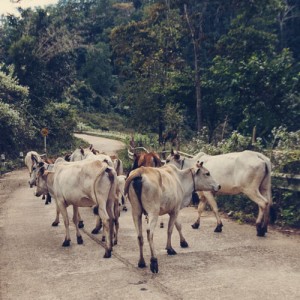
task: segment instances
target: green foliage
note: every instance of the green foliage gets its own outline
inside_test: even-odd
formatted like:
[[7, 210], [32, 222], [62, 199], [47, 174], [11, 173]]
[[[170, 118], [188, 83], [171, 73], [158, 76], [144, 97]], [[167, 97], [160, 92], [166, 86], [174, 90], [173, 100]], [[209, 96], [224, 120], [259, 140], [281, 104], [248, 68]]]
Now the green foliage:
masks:
[[50, 148], [54, 149], [58, 149], [62, 147], [66, 149], [70, 149], [73, 143], [73, 132], [76, 126], [76, 116], [75, 112], [71, 109], [69, 105], [65, 103], [50, 103], [47, 107], [44, 112], [44, 121], [45, 127], [49, 128], [49, 134], [47, 139], [48, 141], [50, 151], [55, 152]]
[[283, 190], [274, 189], [273, 192], [273, 202], [275, 207], [277, 211], [277, 219], [276, 224], [282, 226], [292, 226], [300, 228], [300, 202], [299, 204], [300, 193], [298, 192], [283, 191]]
[[18, 151], [26, 146], [29, 141], [34, 137], [34, 128], [31, 123], [32, 122], [26, 120], [26, 113], [25, 115], [28, 93], [28, 88], [19, 85], [18, 80], [13, 75], [13, 67], [7, 67], [6, 69], [4, 65], [0, 65], [0, 137], [0, 149], [1, 153], [5, 153], [14, 156], [18, 155]]
[[93, 129], [97, 129], [105, 131], [119, 131], [126, 132], [124, 125], [126, 124], [126, 120], [119, 115], [114, 113], [103, 114], [99, 113], [95, 113], [81, 112], [78, 117], [78, 119], [81, 124], [76, 127], [80, 130], [85, 130], [86, 125], [89, 128]]
[[243, 135], [237, 131], [233, 131], [229, 137], [220, 141], [217, 141], [215, 144], [209, 143], [208, 132], [207, 128], [203, 128], [201, 132], [197, 136], [193, 138], [191, 142], [186, 145], [186, 148], [189, 153], [197, 153], [202, 151], [208, 154], [213, 155], [228, 153], [233, 152], [239, 152], [244, 150], [263, 151], [262, 138], [257, 138], [255, 142], [256, 143], [252, 143], [252, 137]]
[[273, 164], [273, 169], [275, 172], [296, 174], [300, 174], [300, 130], [293, 132], [288, 132], [286, 127], [282, 126], [272, 129], [272, 139], [271, 146], [273, 150], [271, 159]]

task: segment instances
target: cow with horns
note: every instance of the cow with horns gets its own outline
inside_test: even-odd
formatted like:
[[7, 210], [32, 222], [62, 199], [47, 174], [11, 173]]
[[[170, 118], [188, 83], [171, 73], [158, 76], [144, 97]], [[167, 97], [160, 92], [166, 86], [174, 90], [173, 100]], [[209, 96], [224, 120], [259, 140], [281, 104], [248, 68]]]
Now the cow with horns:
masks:
[[[167, 165], [172, 164], [181, 169], [185, 169], [194, 166], [200, 161], [204, 162], [206, 167], [209, 169], [213, 177], [220, 183], [222, 187], [218, 193], [219, 194], [236, 195], [241, 193], [247, 196], [259, 206], [259, 212], [256, 222], [257, 236], [265, 236], [269, 220], [270, 209], [272, 205], [271, 188], [271, 163], [269, 159], [261, 153], [250, 151], [236, 152], [212, 156], [201, 152], [196, 155], [192, 158], [187, 158], [183, 157], [177, 152], [172, 151], [166, 160]], [[195, 229], [199, 228], [201, 214], [204, 209], [207, 202], [209, 203], [217, 219], [217, 226], [214, 232], [221, 232], [223, 225], [219, 216], [217, 204], [212, 193], [208, 191], [200, 192], [201, 198], [198, 207], [198, 217], [196, 221], [192, 226]]]

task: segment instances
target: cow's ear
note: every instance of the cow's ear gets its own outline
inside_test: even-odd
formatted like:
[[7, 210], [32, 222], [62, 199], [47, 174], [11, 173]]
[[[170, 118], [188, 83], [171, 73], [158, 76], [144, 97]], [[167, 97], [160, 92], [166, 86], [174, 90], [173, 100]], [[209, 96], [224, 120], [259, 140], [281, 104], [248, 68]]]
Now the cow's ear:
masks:
[[39, 169], [39, 173], [42, 175], [43, 175], [45, 171], [45, 167], [43, 166]]
[[38, 162], [35, 155], [33, 154], [31, 154], [31, 158], [33, 162], [34, 161], [35, 163], [39, 163]]
[[80, 151], [83, 156], [84, 154], [84, 150], [81, 146], [80, 148]]
[[174, 152], [174, 159], [179, 160], [180, 158], [180, 154], [176, 152], [175, 154]]
[[44, 162], [39, 162], [38, 165], [39, 167], [43, 167], [44, 166]]

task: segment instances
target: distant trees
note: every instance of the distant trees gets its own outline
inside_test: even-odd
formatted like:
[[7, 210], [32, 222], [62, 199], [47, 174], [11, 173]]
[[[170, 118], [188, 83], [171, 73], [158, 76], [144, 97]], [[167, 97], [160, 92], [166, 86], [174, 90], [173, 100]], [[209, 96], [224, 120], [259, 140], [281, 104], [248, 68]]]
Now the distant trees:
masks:
[[[224, 137], [235, 129], [248, 136], [255, 127], [259, 136], [267, 138], [273, 128], [283, 125], [289, 130], [298, 130], [299, 94], [299, 48], [300, 2], [295, 0], [231, 0], [227, 1], [215, 0], [152, 0], [125, 1], [115, 0], [60, 0], [57, 5], [35, 9], [20, 9], [20, 17], [6, 16], [0, 25], [0, 59], [7, 71], [10, 64], [14, 67], [10, 77], [17, 79], [20, 86], [28, 88], [26, 98], [26, 113], [41, 126], [49, 125], [55, 133], [54, 114], [46, 122], [44, 111], [50, 113], [49, 106], [57, 114], [61, 104], [64, 111], [69, 110], [73, 128], [77, 112], [107, 112], [115, 111], [127, 117], [130, 125], [141, 131], [157, 132], [161, 141], [164, 131], [177, 126], [169, 120], [179, 120], [178, 129], [188, 128], [187, 132], [196, 134], [207, 127], [210, 141]], [[19, 97], [12, 97], [18, 104], [22, 102]], [[13, 110], [12, 103], [2, 100]]]

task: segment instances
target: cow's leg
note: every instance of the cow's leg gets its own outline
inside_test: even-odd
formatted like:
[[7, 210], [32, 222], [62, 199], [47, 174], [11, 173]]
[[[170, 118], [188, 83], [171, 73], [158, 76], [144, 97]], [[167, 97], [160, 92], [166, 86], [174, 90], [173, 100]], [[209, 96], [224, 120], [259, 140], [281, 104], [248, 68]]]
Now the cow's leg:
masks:
[[59, 212], [60, 214], [59, 208], [56, 202], [56, 217], [53, 223], [52, 222], [52, 226], [56, 227], [57, 225], [58, 227], [59, 221]]
[[154, 246], [153, 238], [154, 234], [154, 232], [158, 219], [158, 214], [153, 214], [149, 215], [149, 226], [147, 230], [147, 238], [149, 243], [151, 255], [150, 264], [150, 268], [153, 273], [158, 273], [158, 263]]
[[84, 228], [84, 224], [80, 214], [79, 211], [80, 210], [76, 210], [78, 211], [78, 227], [80, 228]]
[[266, 199], [268, 204], [266, 210], [265, 208], [264, 218], [264, 222], [266, 229], [266, 233], [267, 231], [267, 227], [269, 223], [270, 219], [270, 213], [272, 206], [273, 202], [272, 204], [271, 188], [266, 187], [261, 185], [260, 188], [260, 194]]
[[257, 236], [264, 236], [267, 231], [267, 226], [268, 224], [264, 222], [263, 218], [268, 214], [269, 205], [268, 204], [268, 200], [262, 196], [258, 190], [250, 190], [252, 191], [248, 191], [244, 192], [248, 197], [258, 205], [259, 209], [258, 217], [257, 218], [256, 222]]
[[115, 229], [114, 240], [114, 245], [117, 245], [118, 241], [119, 222], [120, 210], [118, 200], [117, 198], [117, 201], [114, 202], [114, 225]]
[[180, 238], [180, 246], [183, 248], [187, 248], [188, 246], [188, 244], [185, 239], [183, 235], [182, 234], [182, 228], [181, 224], [178, 220], [178, 218], [175, 222], [175, 226], [179, 234]]
[[49, 205], [47, 204], [51, 203], [51, 197], [49, 193], [48, 194], [47, 192], [46, 197], [45, 205]]
[[[217, 226], [214, 231], [215, 232], [222, 232], [222, 229], [223, 225], [218, 211], [218, 207], [214, 197], [211, 192], [207, 192], [206, 194], [205, 192], [205, 196], [207, 200], [207, 202], [210, 206], [213, 211], [215, 216], [217, 220]], [[200, 219], [200, 216], [199, 217]]]
[[74, 205], [73, 206], [73, 221], [75, 225], [76, 230], [77, 242], [79, 244], [83, 244], [83, 240], [79, 230], [79, 216], [80, 216], [79, 214], [78, 207]]
[[138, 267], [141, 268], [145, 268], [146, 266], [146, 265], [143, 254], [143, 248], [144, 242], [142, 230], [142, 214], [141, 209], [139, 212], [135, 213], [133, 208], [132, 213], [132, 215], [134, 223], [138, 237], [138, 241], [140, 257], [138, 263]]
[[[95, 227], [92, 231], [91, 233], [94, 234], [98, 234], [101, 229], [103, 224], [102, 225], [102, 221], [99, 215], [99, 211], [98, 206], [97, 204], [93, 209], [93, 211], [96, 216], [96, 223]], [[103, 241], [105, 241], [105, 236], [103, 232], [102, 242]]]
[[175, 255], [177, 254], [175, 250], [172, 247], [171, 242], [171, 238], [174, 226], [175, 223], [178, 215], [178, 212], [174, 213], [170, 213], [169, 216], [170, 216], [168, 224], [167, 239], [167, 243], [166, 248], [168, 255]]
[[60, 213], [61, 213], [63, 218], [66, 232], [65, 240], [62, 245], [63, 247], [67, 247], [70, 246], [70, 241], [71, 241], [70, 237], [69, 226], [69, 220], [67, 210], [65, 204], [64, 206], [64, 201], [63, 199], [59, 200], [59, 198], [57, 201]]
[[124, 193], [121, 193], [121, 197], [122, 209], [123, 211], [127, 211], [126, 203], [126, 199], [124, 195], [122, 194]]
[[104, 205], [103, 201], [98, 201], [100, 202], [98, 207], [99, 213], [99, 215], [102, 220], [103, 225], [103, 229], [105, 233], [106, 239], [106, 246], [105, 251], [104, 258], [109, 258], [111, 257], [112, 247], [112, 220], [110, 219], [106, 209], [106, 205]]
[[201, 215], [205, 208], [207, 201], [206, 197], [202, 194], [201, 193], [201, 197], [199, 197], [198, 212], [198, 217], [196, 221], [192, 226], [191, 224], [192, 228], [197, 229], [200, 227], [200, 219]]

